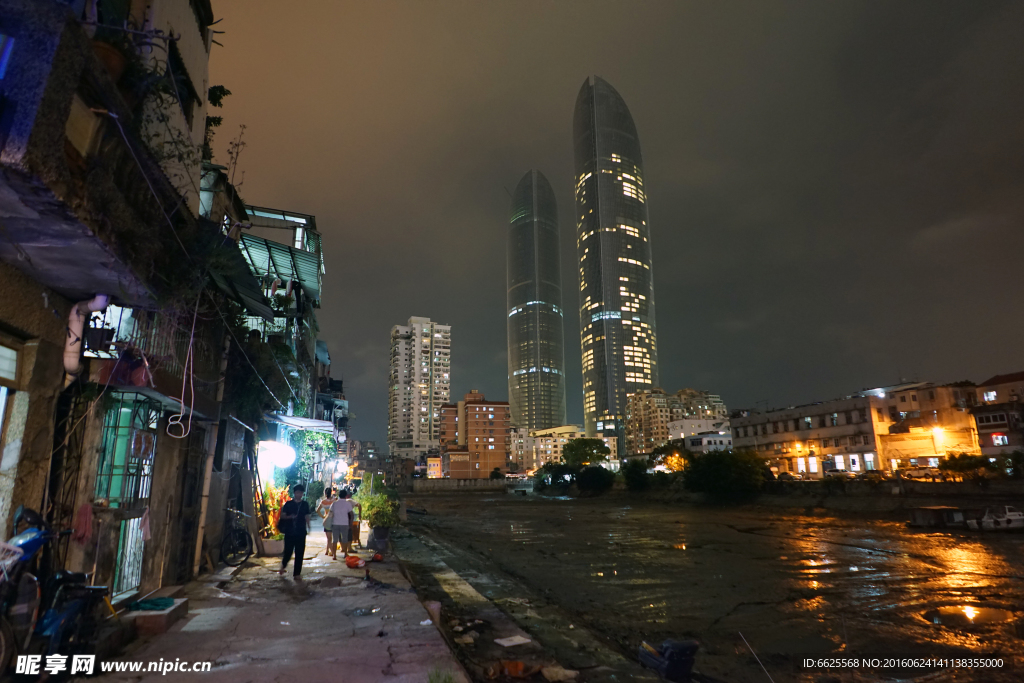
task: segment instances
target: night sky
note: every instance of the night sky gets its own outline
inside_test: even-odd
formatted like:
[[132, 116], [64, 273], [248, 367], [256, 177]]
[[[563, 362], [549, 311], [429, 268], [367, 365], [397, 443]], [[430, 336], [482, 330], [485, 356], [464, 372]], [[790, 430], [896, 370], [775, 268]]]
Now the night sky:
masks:
[[826, 399], [905, 378], [946, 382], [1022, 370], [1024, 235], [1024, 2], [608, 2], [582, 1], [420, 2], [213, 0], [221, 34], [211, 56], [211, 82], [230, 88], [215, 146], [220, 163], [240, 123], [247, 126], [240, 193], [246, 202], [314, 214], [324, 235], [327, 271], [319, 320], [333, 359], [332, 376], [344, 379], [353, 414], [352, 438], [386, 441], [389, 329], [414, 314], [452, 325], [453, 399], [476, 387], [493, 399], [506, 400], [505, 242], [510, 192], [527, 169], [538, 168], [549, 178], [558, 197], [561, 226], [569, 422], [582, 423], [571, 123], [576, 94], [589, 73], [604, 76], [628, 102], [642, 142], [652, 238], [661, 381], [667, 391], [689, 386], [719, 392], [730, 407], [780, 406]]

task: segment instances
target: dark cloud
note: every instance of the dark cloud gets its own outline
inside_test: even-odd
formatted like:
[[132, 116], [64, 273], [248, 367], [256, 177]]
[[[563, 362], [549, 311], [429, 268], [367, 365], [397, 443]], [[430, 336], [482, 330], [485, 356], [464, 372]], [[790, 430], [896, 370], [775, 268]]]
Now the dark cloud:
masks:
[[242, 195], [251, 202], [314, 213], [325, 235], [328, 271], [320, 325], [356, 413], [355, 437], [385, 439], [389, 327], [419, 314], [453, 325], [453, 394], [476, 388], [505, 399], [504, 240], [510, 190], [528, 168], [542, 169], [558, 195], [562, 220], [569, 416], [581, 421], [572, 185], [571, 114], [577, 91], [587, 74], [599, 73], [617, 88], [631, 108], [643, 145], [650, 202], [662, 382], [667, 389], [696, 386], [719, 391], [732, 406], [816, 400], [906, 376], [949, 381], [1020, 369], [1022, 219], [1024, 215], [1024, 5], [1012, 2], [724, 2], [345, 2], [308, 0], [286, 8], [268, 0], [214, 0], [224, 34], [211, 62], [211, 81], [229, 86], [221, 148], [238, 122], [248, 124]]

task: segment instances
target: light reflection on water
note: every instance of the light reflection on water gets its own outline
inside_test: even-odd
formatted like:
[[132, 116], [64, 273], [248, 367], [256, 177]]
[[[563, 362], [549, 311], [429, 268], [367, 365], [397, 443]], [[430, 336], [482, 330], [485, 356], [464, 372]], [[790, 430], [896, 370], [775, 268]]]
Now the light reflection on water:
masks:
[[[922, 617], [928, 610], [952, 603], [974, 605], [988, 593], [1009, 605], [1024, 603], [1024, 587], [1016, 577], [1024, 557], [1019, 539], [949, 534], [914, 534], [897, 524], [772, 514], [770, 524], [752, 520], [749, 513], [671, 510], [656, 514], [645, 508], [608, 510], [589, 504], [569, 502], [546, 508], [547, 515], [533, 514], [524, 505], [473, 521], [473, 532], [509, 542], [510, 550], [530, 548], [523, 574], [533, 573], [536, 585], [552, 587], [573, 608], [592, 598], [594, 618], [620, 622], [625, 636], [635, 632], [635, 620], [655, 626], [650, 637], [672, 637], [710, 627], [724, 631], [764, 629], [763, 643], [775, 630], [796, 642], [810, 632], [830, 642], [844, 642], [846, 634], [878, 652], [888, 652], [898, 643], [929, 643], [962, 647], [978, 645], [974, 638]], [[766, 648], [785, 652], [783, 636]], [[542, 557], [533, 548], [547, 551]]]

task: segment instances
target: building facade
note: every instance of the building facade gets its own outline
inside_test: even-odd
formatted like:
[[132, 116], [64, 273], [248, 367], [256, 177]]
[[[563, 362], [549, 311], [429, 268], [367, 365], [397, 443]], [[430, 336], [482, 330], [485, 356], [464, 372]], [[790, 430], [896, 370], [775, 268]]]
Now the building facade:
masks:
[[456, 404], [446, 404], [440, 408], [440, 437], [442, 458], [448, 465], [448, 477], [455, 479], [487, 479], [495, 469], [507, 474], [511, 440], [511, 413], [509, 402], [487, 401], [484, 395], [475, 389]]
[[391, 335], [388, 442], [390, 456], [417, 459], [439, 446], [440, 410], [450, 399], [450, 358], [451, 328], [422, 317], [410, 317], [408, 324], [393, 327]]
[[678, 420], [674, 420], [668, 423], [669, 440], [681, 440], [701, 433], [730, 431], [731, 428], [729, 420], [702, 418], [685, 418]]
[[971, 410], [976, 422], [981, 450], [984, 455], [991, 456], [1018, 451], [1024, 451], [1024, 407], [1021, 402], [1021, 398], [1024, 394], [1024, 372], [993, 376], [976, 388], [977, 404]]
[[685, 437], [685, 442], [686, 450], [697, 453], [706, 453], [714, 451], [721, 451], [732, 450], [732, 437], [730, 432], [726, 431], [708, 431]]
[[563, 424], [566, 416], [563, 327], [557, 206], [554, 193], [548, 181], [539, 171], [531, 170], [521, 179], [512, 197], [507, 244], [507, 313], [509, 401], [514, 425], [531, 429], [541, 429]]
[[[532, 431], [529, 446], [530, 469], [534, 470], [550, 462], [556, 463], [561, 462], [563, 449], [569, 441], [580, 438], [587, 438], [581, 427], [577, 425], [563, 425], [549, 429]], [[616, 472], [619, 468], [619, 462], [616, 438], [608, 436], [601, 439], [610, 452], [607, 458], [607, 467]]]
[[[728, 414], [727, 408], [718, 394], [687, 388], [670, 395], [658, 387], [629, 394], [626, 403], [625, 434], [626, 452], [630, 455], [649, 455], [656, 449], [674, 438], [682, 438], [673, 435], [672, 424], [688, 420], [694, 421], [694, 432], [716, 430], [727, 420]], [[688, 430], [683, 422], [683, 432]]]
[[920, 382], [866, 390], [842, 399], [760, 413], [740, 411], [731, 418], [734, 448], [755, 451], [763, 455], [774, 471], [800, 473], [815, 479], [834, 469], [856, 472], [936, 466], [949, 455], [964, 453], [977, 455], [981, 453], [973, 418], [964, 403], [964, 387]]
[[615, 436], [623, 445], [626, 396], [658, 385], [658, 363], [650, 236], [642, 154], [636, 129], [626, 103], [610, 84], [596, 76], [583, 83], [576, 102], [573, 126], [575, 163], [575, 189], [580, 290], [580, 315], [585, 433], [589, 436]]

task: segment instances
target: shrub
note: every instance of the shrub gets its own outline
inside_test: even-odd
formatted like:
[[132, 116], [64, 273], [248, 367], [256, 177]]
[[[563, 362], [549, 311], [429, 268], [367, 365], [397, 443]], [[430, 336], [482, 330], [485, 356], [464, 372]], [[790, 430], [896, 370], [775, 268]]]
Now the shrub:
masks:
[[398, 512], [399, 506], [398, 502], [389, 498], [382, 493], [366, 497], [362, 503], [363, 513], [371, 528], [382, 527], [396, 527], [400, 523]]
[[763, 481], [764, 459], [755, 453], [747, 451], [714, 451], [707, 453], [695, 453], [690, 455], [690, 463], [686, 470], [684, 482], [687, 489], [705, 494], [709, 499], [719, 502], [731, 501], [736, 502], [754, 498], [760, 490]]
[[535, 482], [535, 490], [541, 490], [549, 486], [561, 488], [568, 488], [575, 480], [580, 468], [575, 466], [567, 465], [560, 463], [549, 462], [538, 469], [534, 476]]
[[308, 482], [305, 499], [309, 501], [318, 501], [323, 496], [323, 492], [325, 487], [324, 482], [316, 480]]
[[622, 468], [622, 473], [627, 489], [631, 491], [642, 491], [647, 489], [650, 485], [649, 475], [647, 473], [647, 464], [644, 458], [635, 458], [627, 461]]
[[588, 466], [581, 469], [576, 475], [576, 484], [581, 492], [599, 494], [611, 489], [614, 483], [615, 477], [614, 473], [600, 466]]
[[504, 479], [505, 475], [501, 472], [500, 468], [496, 467], [489, 473], [489, 478], [493, 480]]

